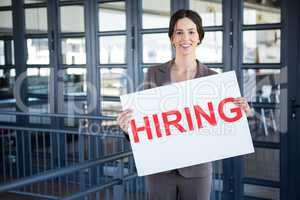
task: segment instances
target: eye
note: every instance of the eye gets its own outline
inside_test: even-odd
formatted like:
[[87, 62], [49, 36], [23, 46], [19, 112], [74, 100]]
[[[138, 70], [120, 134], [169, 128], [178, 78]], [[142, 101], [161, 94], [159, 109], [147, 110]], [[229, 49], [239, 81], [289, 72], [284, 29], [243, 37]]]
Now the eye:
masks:
[[175, 34], [178, 35], [182, 35], [184, 33], [181, 31], [176, 31]]
[[189, 31], [189, 34], [193, 35], [194, 33], [195, 35], [195, 31]]

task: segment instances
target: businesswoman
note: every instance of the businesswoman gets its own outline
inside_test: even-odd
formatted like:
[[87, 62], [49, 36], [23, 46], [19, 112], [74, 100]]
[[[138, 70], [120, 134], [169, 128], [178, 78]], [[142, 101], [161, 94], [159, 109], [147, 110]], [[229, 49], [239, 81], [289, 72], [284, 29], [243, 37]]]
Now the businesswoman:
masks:
[[[179, 10], [173, 14], [170, 21], [168, 34], [172, 45], [176, 53], [175, 58], [163, 64], [149, 68], [144, 84], [144, 88], [147, 89], [185, 80], [216, 74], [216, 72], [201, 64], [196, 58], [196, 49], [201, 43], [204, 37], [204, 31], [202, 25], [202, 19], [197, 13], [191, 10]], [[147, 176], [146, 181], [148, 189], [149, 200], [209, 200], [210, 196], [210, 191], [212, 179], [212, 163], [206, 163], [204, 164], [196, 165]], [[125, 110], [119, 114], [117, 121], [122, 130], [126, 133], [128, 129], [129, 122], [132, 117], [132, 110]], [[235, 99], [235, 104], [241, 107], [247, 115], [251, 115], [251, 110], [244, 97]]]

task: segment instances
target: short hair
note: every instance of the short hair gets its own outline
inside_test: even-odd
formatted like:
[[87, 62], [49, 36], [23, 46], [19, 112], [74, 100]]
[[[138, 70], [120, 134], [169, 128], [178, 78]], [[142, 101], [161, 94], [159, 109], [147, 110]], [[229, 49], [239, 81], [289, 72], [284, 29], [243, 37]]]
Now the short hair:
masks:
[[198, 34], [199, 36], [200, 42], [203, 40], [204, 36], [204, 32], [202, 24], [202, 20], [199, 14], [196, 12], [192, 10], [189, 10], [181, 9], [177, 11], [171, 16], [171, 18], [169, 23], [169, 27], [168, 34], [169, 38], [171, 39], [174, 32], [174, 29], [176, 24], [178, 20], [186, 17], [193, 21], [196, 25]]

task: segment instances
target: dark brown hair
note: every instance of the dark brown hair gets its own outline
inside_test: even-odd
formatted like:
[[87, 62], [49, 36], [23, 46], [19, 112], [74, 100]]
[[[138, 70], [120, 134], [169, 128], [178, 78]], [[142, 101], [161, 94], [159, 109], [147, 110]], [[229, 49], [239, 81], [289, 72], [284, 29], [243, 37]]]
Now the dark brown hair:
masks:
[[193, 21], [196, 25], [198, 34], [199, 35], [200, 43], [204, 37], [204, 31], [202, 25], [202, 20], [200, 16], [195, 11], [189, 10], [179, 9], [181, 10], [176, 11], [171, 17], [169, 25], [168, 35], [171, 40], [173, 35], [175, 26], [178, 20], [186, 17]]

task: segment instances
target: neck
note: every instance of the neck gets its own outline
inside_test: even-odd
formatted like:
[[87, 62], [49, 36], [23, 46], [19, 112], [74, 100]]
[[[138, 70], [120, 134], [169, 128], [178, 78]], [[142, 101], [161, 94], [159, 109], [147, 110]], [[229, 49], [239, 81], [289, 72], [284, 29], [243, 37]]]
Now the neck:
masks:
[[175, 59], [175, 65], [177, 69], [178, 70], [182, 71], [186, 71], [195, 70], [197, 68], [197, 64], [195, 56], [191, 55], [186, 55], [188, 56], [176, 56]]

